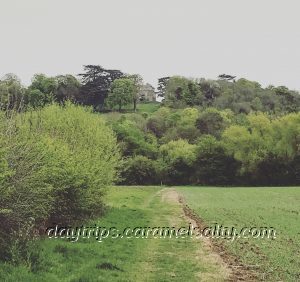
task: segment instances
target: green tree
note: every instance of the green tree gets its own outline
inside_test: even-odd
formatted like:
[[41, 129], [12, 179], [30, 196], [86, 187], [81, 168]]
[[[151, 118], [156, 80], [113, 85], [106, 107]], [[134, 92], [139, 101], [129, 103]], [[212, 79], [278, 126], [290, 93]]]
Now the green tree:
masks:
[[186, 140], [180, 139], [175, 141], [170, 141], [169, 143], [165, 144], [160, 147], [160, 152], [161, 158], [164, 164], [162, 173], [165, 177], [164, 182], [174, 185], [182, 185], [190, 183], [191, 176], [193, 172], [192, 165], [195, 160], [196, 156], [195, 154], [196, 146], [188, 143]]
[[180, 158], [184, 160], [187, 163], [191, 164], [195, 159], [195, 154], [196, 146], [192, 144], [189, 144], [186, 140], [180, 139], [175, 141], [170, 141], [169, 143], [165, 144], [160, 147], [160, 153], [164, 161], [168, 163], [171, 163]]
[[82, 87], [81, 88], [79, 97], [77, 101], [85, 105], [89, 105], [94, 107], [94, 109], [99, 110], [102, 108], [111, 88], [112, 82], [117, 79], [124, 77], [124, 74], [119, 70], [114, 70], [106, 69], [101, 66], [97, 65], [84, 65], [84, 73], [78, 74], [81, 78]]
[[74, 76], [70, 75], [60, 75], [55, 77], [55, 79], [57, 83], [57, 88], [55, 92], [54, 91], [55, 101], [59, 103], [63, 103], [68, 100], [75, 102], [79, 100], [80, 90], [81, 85], [80, 83]]
[[169, 122], [168, 122], [171, 115], [171, 111], [169, 108], [165, 107], [161, 107], [158, 111], [156, 111], [153, 115], [148, 118], [147, 123], [147, 129], [154, 133], [158, 138], [162, 137], [168, 128]]
[[132, 97], [133, 95], [133, 108], [134, 112], [136, 112], [137, 104], [142, 85], [143, 85], [143, 78], [138, 74], [134, 74], [132, 75], [128, 75], [127, 78], [131, 79], [133, 82], [134, 83], [133, 92]]
[[196, 121], [196, 126], [200, 132], [201, 134], [205, 135], [209, 134], [215, 136], [215, 137], [219, 137], [222, 132], [225, 128], [229, 121], [223, 116], [225, 115], [221, 112], [213, 108], [209, 108], [207, 109], [201, 113], [199, 117]]
[[121, 79], [117, 79], [112, 83], [110, 92], [108, 96], [108, 104], [112, 107], [119, 105], [118, 106], [119, 111], [121, 111], [122, 106], [126, 105], [133, 101], [134, 98], [135, 88], [134, 82], [130, 79], [126, 78], [119, 78]]
[[231, 185], [237, 183], [237, 178], [240, 166], [239, 162], [235, 160], [231, 154], [227, 154], [222, 142], [216, 140], [213, 136], [208, 135], [202, 138], [201, 138], [197, 145], [196, 154], [196, 159], [193, 164], [192, 171], [193, 169], [193, 182], [198, 184], [213, 185]]
[[55, 78], [53, 77], [47, 77], [46, 75], [42, 74], [35, 74], [32, 80], [32, 82], [30, 86], [28, 87], [31, 89], [37, 89], [41, 91], [42, 93], [46, 94], [50, 94], [54, 95], [58, 87], [58, 84]]
[[36, 107], [42, 107], [46, 105], [47, 104], [54, 102], [56, 93], [58, 88], [58, 84], [57, 80], [53, 77], [47, 77], [46, 75], [42, 74], [35, 74], [32, 80], [31, 84], [28, 88], [26, 92], [26, 104], [35, 108]]
[[131, 156], [142, 155], [146, 156], [150, 158], [154, 158], [157, 153], [157, 145], [156, 138], [152, 134], [143, 132], [142, 130], [137, 127], [136, 123], [127, 119], [122, 119], [124, 120], [120, 120], [113, 124], [113, 129], [115, 132], [119, 141], [119, 146], [124, 156]]
[[156, 161], [150, 159], [144, 156], [139, 155], [132, 158], [127, 159], [121, 172], [121, 183], [127, 185], [153, 185], [158, 183], [159, 179], [159, 169]]
[[191, 106], [195, 105], [199, 105], [202, 103], [203, 97], [200, 87], [195, 82], [184, 77], [176, 76], [172, 76], [167, 82], [165, 89], [165, 102], [169, 105], [176, 108], [184, 107], [186, 105]]
[[6, 74], [0, 81], [0, 110], [8, 110], [15, 109], [20, 111], [24, 105], [24, 101], [25, 89], [21, 84], [20, 80], [16, 75], [12, 74]]

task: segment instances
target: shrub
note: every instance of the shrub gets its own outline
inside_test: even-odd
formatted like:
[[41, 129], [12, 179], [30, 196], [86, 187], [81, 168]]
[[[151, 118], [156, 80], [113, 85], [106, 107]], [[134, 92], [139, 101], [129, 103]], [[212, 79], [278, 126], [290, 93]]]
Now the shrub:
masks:
[[216, 137], [219, 137], [221, 133], [224, 129], [226, 127], [226, 123], [224, 117], [223, 117], [221, 112], [213, 108], [209, 108], [204, 111], [204, 112], [200, 114], [200, 116], [196, 121], [196, 126], [199, 130], [201, 134], [205, 135], [208, 134], [212, 135]]
[[124, 165], [123, 169], [121, 173], [121, 184], [132, 185], [153, 185], [158, 183], [158, 166], [156, 162], [143, 156], [136, 156], [136, 157], [128, 159]]
[[117, 123], [113, 125], [113, 129], [116, 133], [118, 140], [122, 142], [121, 147], [122, 152], [124, 156], [144, 155], [150, 158], [154, 158], [157, 153], [157, 142], [155, 136], [149, 133], [147, 134], [137, 127], [136, 123], [132, 121], [125, 119], [126, 120], [121, 120]]
[[1, 128], [0, 141], [1, 145], [0, 160], [0, 194], [0, 221], [3, 227], [0, 234], [1, 246], [1, 258], [10, 259], [18, 256], [25, 259], [26, 246], [35, 233], [45, 230], [48, 223], [68, 224], [103, 213], [104, 204], [102, 198], [106, 187], [112, 184], [116, 177], [116, 167], [118, 166], [119, 156], [114, 135], [99, 116], [93, 114], [87, 109], [70, 104], [67, 104], [64, 108], [54, 105], [48, 106], [41, 110], [18, 115], [10, 119], [2, 119], [4, 125]]
[[203, 137], [197, 145], [197, 156], [195, 161], [193, 165], [194, 169], [194, 178], [193, 182], [198, 184], [213, 185], [231, 185], [237, 183], [237, 177], [240, 167], [240, 163], [236, 160], [231, 155], [227, 155], [223, 146], [221, 142], [216, 140], [213, 136], [207, 136]]

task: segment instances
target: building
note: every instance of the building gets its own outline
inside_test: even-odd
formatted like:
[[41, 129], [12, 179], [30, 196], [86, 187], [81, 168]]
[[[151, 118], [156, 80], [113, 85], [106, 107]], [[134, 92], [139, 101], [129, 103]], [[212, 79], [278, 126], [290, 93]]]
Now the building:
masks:
[[139, 100], [142, 101], [152, 102], [156, 101], [156, 95], [154, 87], [150, 84], [149, 83], [142, 85], [139, 94]]

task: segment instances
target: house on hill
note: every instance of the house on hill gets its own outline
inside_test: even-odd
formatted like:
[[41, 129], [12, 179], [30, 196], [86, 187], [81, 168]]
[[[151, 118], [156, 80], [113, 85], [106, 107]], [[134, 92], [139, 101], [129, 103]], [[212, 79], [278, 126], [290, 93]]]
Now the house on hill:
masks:
[[139, 100], [145, 102], [155, 102], [156, 100], [156, 96], [155, 89], [151, 84], [147, 83], [143, 85], [142, 85], [140, 89], [139, 96]]

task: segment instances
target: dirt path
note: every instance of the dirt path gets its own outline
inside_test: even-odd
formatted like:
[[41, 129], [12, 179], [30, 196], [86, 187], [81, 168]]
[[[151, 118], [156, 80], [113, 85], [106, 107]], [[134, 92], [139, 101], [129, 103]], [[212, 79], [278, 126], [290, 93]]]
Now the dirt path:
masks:
[[[205, 258], [206, 262], [207, 263], [215, 265], [218, 269], [218, 273], [205, 274], [205, 277], [201, 272], [199, 275], [200, 281], [219, 281], [221, 275], [223, 281], [256, 281], [255, 277], [255, 273], [248, 269], [239, 262], [237, 258], [230, 255], [225, 250], [222, 246], [217, 244], [210, 239], [211, 238], [202, 237], [199, 239], [194, 238], [192, 239], [200, 241], [196, 259], [201, 259]], [[177, 192], [175, 188], [166, 188], [162, 190], [162, 201], [168, 201], [181, 206], [182, 216], [187, 223], [191, 223], [195, 227], [199, 227], [202, 229], [206, 226], [199, 216], [194, 213], [186, 204], [184, 198]]]
[[[214, 241], [208, 238], [195, 236], [192, 238], [175, 238], [169, 239], [151, 238], [146, 240], [140, 256], [139, 262], [135, 267], [131, 281], [202, 281], [206, 282], [223, 281], [255, 281], [252, 275], [240, 264], [236, 258], [227, 254], [226, 250], [216, 245]], [[151, 219], [148, 226], [165, 226], [178, 228], [183, 227], [188, 228], [190, 223], [193, 227], [200, 227], [202, 230], [205, 226], [199, 217], [185, 204], [184, 199], [177, 191], [176, 189], [171, 187], [162, 189], [153, 194], [142, 203], [143, 209], [151, 214]]]
[[[199, 247], [195, 250], [196, 254], [195, 259], [202, 262], [200, 263], [214, 266], [215, 272], [209, 273], [198, 273], [199, 281], [227, 281], [231, 280], [232, 275], [232, 271], [227, 264], [218, 253], [213, 250], [210, 240], [207, 238], [195, 239], [197, 238], [192, 238]], [[175, 204], [180, 206], [181, 210], [181, 216], [187, 224], [187, 227], [190, 223], [194, 227], [200, 227], [197, 221], [189, 215], [183, 203], [183, 199], [175, 189], [171, 188], [166, 188], [162, 190], [162, 201]]]

